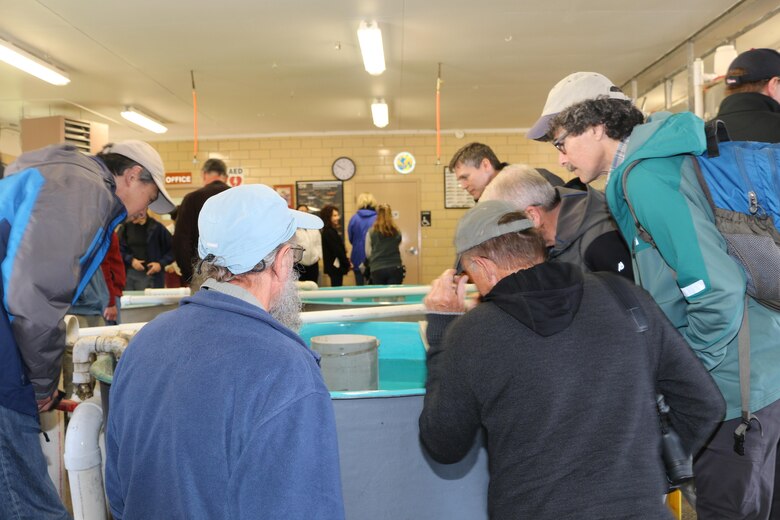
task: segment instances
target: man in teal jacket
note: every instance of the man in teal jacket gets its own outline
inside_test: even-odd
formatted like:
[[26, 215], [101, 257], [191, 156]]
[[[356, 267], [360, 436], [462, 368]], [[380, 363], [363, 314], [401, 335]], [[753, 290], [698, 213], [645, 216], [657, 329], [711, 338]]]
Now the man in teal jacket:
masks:
[[[773, 508], [777, 446], [780, 434], [780, 314], [749, 299], [748, 306], [751, 346], [750, 409], [760, 420], [746, 434], [744, 457], [735, 453], [733, 434], [741, 419], [737, 338], [744, 310], [746, 279], [743, 269], [727, 254], [725, 241], [716, 228], [711, 210], [698, 182], [688, 154], [702, 154], [706, 147], [703, 122], [691, 113], [657, 113], [643, 125], [643, 115], [628, 101], [603, 97], [579, 102], [556, 115], [547, 133], [559, 152], [559, 162], [587, 184], [603, 174], [608, 175], [606, 190], [608, 205], [633, 253], [635, 280], [648, 290], [712, 375], [727, 403], [725, 419], [695, 462], [698, 518], [768, 518]], [[649, 232], [658, 247], [653, 247], [639, 237], [624, 196], [631, 200], [640, 224]], [[632, 171], [624, 193], [622, 178], [627, 165], [642, 160]]]

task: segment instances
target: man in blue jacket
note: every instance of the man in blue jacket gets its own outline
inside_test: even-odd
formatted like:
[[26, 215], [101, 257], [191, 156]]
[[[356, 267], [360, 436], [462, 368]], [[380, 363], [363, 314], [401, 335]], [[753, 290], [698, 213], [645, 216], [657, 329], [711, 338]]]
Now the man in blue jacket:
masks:
[[[697, 180], [693, 164], [687, 154], [700, 155], [707, 149], [703, 121], [690, 113], [653, 115], [645, 124], [643, 114], [627, 100], [602, 97], [576, 103], [556, 115], [550, 123], [548, 135], [559, 152], [559, 162], [586, 183], [608, 174], [606, 192], [608, 205], [634, 257], [636, 279], [650, 293], [711, 374], [727, 402], [726, 416], [695, 462], [698, 519], [770, 518], [778, 514], [775, 493], [778, 446], [780, 439], [780, 361], [780, 313], [749, 299], [745, 309], [746, 277], [744, 270], [728, 255], [725, 240], [715, 227], [713, 213]], [[744, 456], [734, 450], [734, 433], [741, 420], [738, 348], [738, 336], [744, 312], [748, 312], [750, 333], [750, 411], [760, 420], [760, 426], [754, 421], [744, 437]], [[640, 225], [654, 238], [655, 248], [640, 237], [626, 201], [632, 204]], [[631, 172], [624, 190], [623, 176], [628, 165], [641, 160]]]
[[106, 489], [114, 519], [126, 518], [344, 519], [333, 407], [318, 365], [318, 356], [298, 337], [300, 302], [297, 292], [294, 264], [301, 259], [304, 250], [293, 241], [296, 228], [317, 229], [323, 225], [319, 217], [291, 209], [275, 191], [265, 185], [243, 185], [208, 198], [199, 216], [199, 255], [202, 259], [194, 272], [205, 280], [196, 295], [183, 300], [179, 309], [161, 315], [138, 332], [123, 355], [113, 376], [107, 432]]
[[129, 215], [138, 214], [150, 207], [157, 213], [167, 213], [174, 207], [164, 187], [164, 165], [158, 153], [149, 144], [139, 141], [124, 141], [107, 147], [96, 157], [85, 156], [74, 147], [59, 145], [25, 153], [7, 169], [5, 177], [0, 184], [0, 374], [0, 518], [69, 519], [47, 472], [47, 466], [40, 446], [38, 412], [49, 411], [59, 379], [65, 343], [63, 317], [82, 292], [108, 250], [113, 229]]

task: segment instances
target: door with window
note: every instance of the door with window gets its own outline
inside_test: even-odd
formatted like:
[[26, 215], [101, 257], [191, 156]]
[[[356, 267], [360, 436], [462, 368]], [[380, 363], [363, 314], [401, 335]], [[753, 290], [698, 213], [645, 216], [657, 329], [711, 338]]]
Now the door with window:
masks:
[[355, 186], [355, 198], [359, 193], [368, 192], [373, 194], [379, 204], [385, 203], [391, 206], [396, 224], [401, 229], [402, 239], [400, 246], [401, 258], [406, 270], [405, 284], [419, 284], [421, 261], [420, 250], [421, 240], [420, 217], [419, 182], [415, 179], [401, 179], [390, 181], [356, 181]]

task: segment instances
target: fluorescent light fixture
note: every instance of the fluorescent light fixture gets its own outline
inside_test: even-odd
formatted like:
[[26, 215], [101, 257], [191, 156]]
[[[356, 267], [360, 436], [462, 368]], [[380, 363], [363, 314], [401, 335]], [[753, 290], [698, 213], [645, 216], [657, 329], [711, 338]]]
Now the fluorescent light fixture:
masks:
[[149, 116], [146, 115], [136, 109], [128, 106], [124, 111], [121, 112], [121, 116], [127, 120], [132, 122], [146, 129], [159, 134], [165, 133], [168, 129], [160, 123]]
[[383, 99], [374, 101], [371, 106], [372, 116], [373, 122], [376, 127], [383, 128], [387, 126], [389, 122], [388, 106]]
[[380, 75], [385, 69], [385, 63], [381, 31], [375, 21], [371, 22], [361, 21], [358, 31], [358, 38], [364, 63], [365, 70], [372, 75]]
[[70, 78], [62, 71], [50, 64], [27, 52], [4, 40], [0, 39], [0, 60], [38, 78], [51, 84], [59, 86], [66, 85], [70, 82]]

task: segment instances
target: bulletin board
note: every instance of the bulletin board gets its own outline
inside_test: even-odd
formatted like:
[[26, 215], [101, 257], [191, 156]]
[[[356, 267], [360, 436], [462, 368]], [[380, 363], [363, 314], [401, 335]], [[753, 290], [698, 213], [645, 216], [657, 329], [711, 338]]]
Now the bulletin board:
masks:
[[330, 180], [326, 181], [296, 181], [296, 197], [297, 205], [305, 204], [308, 206], [311, 213], [318, 213], [325, 205], [332, 205], [338, 208], [341, 218], [339, 227], [343, 232], [344, 219], [345, 221], [344, 207], [343, 182], [337, 180], [333, 181]]
[[445, 209], [468, 208], [474, 207], [476, 203], [472, 196], [465, 190], [461, 188], [458, 184], [455, 173], [448, 168], [450, 167], [444, 167], [444, 185]]

